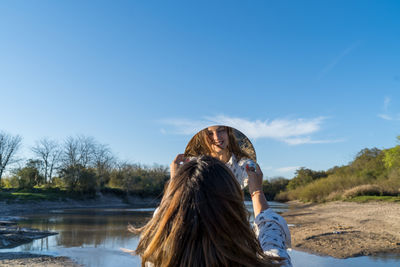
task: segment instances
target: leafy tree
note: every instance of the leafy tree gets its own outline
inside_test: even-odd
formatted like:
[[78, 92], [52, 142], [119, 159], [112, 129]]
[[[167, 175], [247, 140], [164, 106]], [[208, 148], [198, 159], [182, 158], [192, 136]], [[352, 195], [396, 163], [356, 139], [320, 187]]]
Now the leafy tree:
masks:
[[287, 184], [288, 189], [292, 190], [300, 186], [303, 186], [308, 184], [318, 179], [322, 178], [327, 177], [327, 173], [324, 171], [315, 171], [303, 167], [295, 171], [295, 177], [289, 181], [288, 186]]
[[383, 160], [386, 168], [392, 168], [394, 167], [399, 168], [400, 166], [400, 145], [396, 146], [396, 147], [385, 150], [384, 153], [385, 155]]
[[34, 186], [42, 184], [44, 182], [44, 178], [39, 172], [39, 161], [29, 160], [25, 167], [16, 170], [15, 172], [15, 176], [18, 181], [18, 187], [24, 189], [32, 189]]
[[128, 193], [134, 193], [144, 195], [151, 195], [155, 196], [161, 194], [163, 190], [165, 184], [169, 177], [168, 168], [161, 166], [155, 166], [152, 168], [144, 167], [139, 164], [134, 164], [122, 163], [115, 169], [111, 171], [110, 176], [109, 186], [122, 189]]
[[349, 169], [352, 173], [351, 174], [359, 177], [363, 177], [367, 181], [375, 180], [385, 175], [384, 155], [383, 151], [377, 148], [370, 149], [366, 148], [359, 152], [356, 156], [354, 161], [349, 164]]
[[[398, 145], [394, 147], [386, 150], [384, 152], [384, 158], [383, 160], [386, 168], [400, 168], [400, 145]], [[400, 135], [398, 136], [397, 137], [397, 141], [400, 142]]]
[[83, 166], [78, 164], [78, 165], [66, 167], [60, 170], [60, 176], [63, 180], [66, 185], [68, 191], [75, 191], [83, 193], [85, 192], [92, 193], [96, 191], [96, 176], [95, 171], [91, 168], [86, 168]]
[[81, 170], [81, 171], [78, 183], [76, 189], [75, 187], [75, 191], [93, 194], [97, 191], [97, 178], [95, 170], [92, 168], [88, 168]]
[[289, 182], [289, 180], [283, 177], [274, 177], [276, 178], [272, 178], [270, 181], [266, 180], [263, 181], [263, 191], [268, 201], [269, 200], [274, 200], [276, 195], [282, 191], [284, 191], [286, 188]]

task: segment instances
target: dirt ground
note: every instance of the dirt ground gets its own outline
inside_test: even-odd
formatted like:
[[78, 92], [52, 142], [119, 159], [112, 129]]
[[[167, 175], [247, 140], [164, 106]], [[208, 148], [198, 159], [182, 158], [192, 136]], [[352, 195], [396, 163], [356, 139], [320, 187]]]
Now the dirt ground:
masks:
[[290, 210], [283, 214], [289, 225], [294, 224], [290, 227], [292, 238], [292, 247], [294, 249], [321, 255], [328, 255], [337, 258], [344, 258], [368, 255], [373, 255], [385, 253], [400, 253], [400, 204], [396, 203], [373, 202], [369, 203], [339, 202], [333, 202], [322, 204], [303, 204], [299, 202], [289, 202]]
[[44, 266], [49, 267], [79, 267], [82, 265], [79, 265], [70, 259], [66, 257], [54, 257], [50, 256], [40, 255], [25, 253], [0, 253], [0, 266], [27, 267], [27, 266], [32, 267], [40, 267]]

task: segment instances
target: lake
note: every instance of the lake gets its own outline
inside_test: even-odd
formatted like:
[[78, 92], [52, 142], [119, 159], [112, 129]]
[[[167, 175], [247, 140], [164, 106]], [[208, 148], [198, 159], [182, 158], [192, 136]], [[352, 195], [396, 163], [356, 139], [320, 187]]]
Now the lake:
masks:
[[[70, 209], [50, 210], [46, 213], [24, 215], [19, 222], [20, 226], [58, 232], [59, 234], [35, 241], [31, 243], [12, 249], [1, 250], [0, 252], [26, 252], [59, 256], [67, 256], [88, 267], [107, 267], [140, 266], [140, 258], [123, 252], [119, 248], [135, 249], [138, 242], [138, 236], [128, 232], [127, 227], [128, 223], [136, 226], [143, 225], [152, 215], [154, 208], [135, 209], [123, 208], [113, 208], [103, 209]], [[376, 257], [360, 257], [345, 259], [337, 259], [330, 257], [323, 257], [293, 250], [289, 252], [294, 266], [314, 266], [318, 267], [355, 266], [375, 267], [384, 266], [400, 266], [400, 255], [384, 255]], [[270, 206], [278, 212], [284, 212], [288, 207], [283, 203], [269, 202]], [[251, 211], [251, 202], [246, 202], [247, 208]]]

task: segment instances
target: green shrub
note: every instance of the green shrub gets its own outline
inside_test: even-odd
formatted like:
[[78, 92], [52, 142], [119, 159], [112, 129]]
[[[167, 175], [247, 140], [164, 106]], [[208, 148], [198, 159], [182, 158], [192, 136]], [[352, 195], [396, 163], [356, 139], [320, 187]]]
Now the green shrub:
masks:
[[35, 185], [39, 185], [43, 183], [43, 178], [40, 174], [37, 168], [31, 166], [27, 166], [25, 167], [17, 170], [13, 179], [18, 181], [18, 188], [25, 189], [32, 189]]
[[284, 191], [279, 193], [275, 196], [274, 200], [277, 201], [282, 202], [286, 202], [292, 200], [294, 200], [289, 197], [289, 193], [288, 191]]
[[263, 191], [268, 201], [269, 200], [274, 200], [277, 195], [281, 192], [285, 190], [289, 182], [289, 180], [285, 178], [281, 177], [274, 177], [276, 178], [272, 178], [270, 181], [266, 180], [263, 181]]
[[328, 174], [324, 171], [315, 171], [303, 167], [297, 170], [296, 169], [295, 177], [289, 181], [287, 187], [291, 190], [295, 189], [298, 187], [304, 186], [318, 179], [326, 177]]
[[158, 166], [152, 168], [144, 167], [138, 164], [125, 164], [116, 169], [112, 170], [110, 174], [110, 179], [108, 185], [113, 188], [117, 188], [123, 190], [128, 194], [136, 194], [142, 196], [158, 196], [162, 194], [166, 182], [169, 178], [169, 174], [166, 168]]
[[1, 188], [8, 188], [6, 189], [13, 188], [18, 188], [19, 184], [18, 178], [14, 176], [10, 176], [12, 177], [6, 177], [1, 180]]

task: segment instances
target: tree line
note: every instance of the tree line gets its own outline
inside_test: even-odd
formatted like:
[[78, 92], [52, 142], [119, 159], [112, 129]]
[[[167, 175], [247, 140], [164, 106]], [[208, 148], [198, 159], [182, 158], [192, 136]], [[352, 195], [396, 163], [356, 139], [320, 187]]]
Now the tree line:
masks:
[[[49, 138], [43, 138], [39, 140], [30, 149], [34, 156], [24, 161], [17, 158], [17, 153], [21, 146], [22, 138], [18, 135], [14, 136], [0, 131], [0, 187], [27, 190], [31, 190], [35, 188], [49, 188], [64, 189], [70, 192], [95, 194], [96, 192], [116, 189], [127, 194], [133, 194], [145, 196], [161, 196], [166, 181], [170, 178], [168, 167], [160, 165], [155, 165], [151, 167], [139, 164], [120, 161], [114, 156], [108, 146], [97, 142], [94, 138], [80, 135], [68, 137], [61, 144]], [[272, 179], [263, 181], [263, 189], [268, 200], [273, 200], [277, 194], [285, 189], [290, 180], [280, 177], [276, 177]], [[10, 169], [10, 174], [6, 179], [2, 179], [6, 167]], [[10, 168], [16, 163], [20, 163], [18, 167]], [[249, 197], [248, 189], [245, 189], [245, 194]]]
[[[108, 146], [97, 142], [94, 138], [80, 135], [67, 137], [61, 144], [49, 138], [43, 138], [36, 142], [34, 146], [30, 148], [34, 156], [26, 160], [22, 160], [17, 157], [17, 153], [21, 147], [22, 137], [18, 135], [13, 135], [0, 131], [0, 188], [9, 188], [29, 190], [36, 188], [50, 188], [63, 189], [70, 192], [94, 194], [101, 191], [116, 190], [115, 192], [145, 196], [160, 196], [169, 177], [168, 167], [160, 165], [149, 166], [121, 161], [114, 156]], [[376, 196], [400, 196], [400, 136], [398, 138], [399, 145], [388, 149], [368, 148], [362, 149], [348, 165], [336, 166], [325, 171], [317, 171], [303, 167], [296, 170], [294, 177], [290, 180], [282, 177], [277, 177], [263, 181], [263, 189], [268, 200], [276, 200], [280, 201], [297, 200], [318, 202], [353, 198], [359, 196], [371, 195]], [[4, 179], [5, 170], [8, 170], [8, 177]], [[244, 193], [248, 195], [246, 188]]]
[[[128, 193], [157, 196], [161, 194], [165, 183], [169, 178], [168, 168], [160, 165], [155, 165], [151, 167], [139, 164], [120, 161], [114, 156], [108, 146], [97, 142], [94, 138], [81, 135], [68, 137], [61, 143], [49, 138], [43, 138], [37, 141], [34, 146], [30, 148], [33, 157], [26, 160], [18, 159], [17, 155], [22, 143], [22, 137], [18, 135], [13, 135], [0, 131], [0, 187], [5, 188], [12, 188], [29, 190], [35, 188], [58, 188], [73, 192], [94, 194], [100, 191], [110, 189], [118, 189]], [[7, 179], [3, 177], [6, 170], [10, 170]], [[12, 168], [15, 164], [20, 166]]]
[[[336, 166], [326, 171], [316, 171], [309, 169], [301, 168], [296, 171], [294, 178], [290, 180], [285, 190], [276, 196], [276, 199], [281, 201], [290, 200], [298, 200], [316, 202], [351, 199], [356, 197], [365, 196], [390, 196], [395, 197], [400, 196], [400, 145], [397, 145], [389, 149], [366, 148], [357, 153], [354, 160], [343, 166]], [[400, 135], [396, 138], [400, 144]]]

